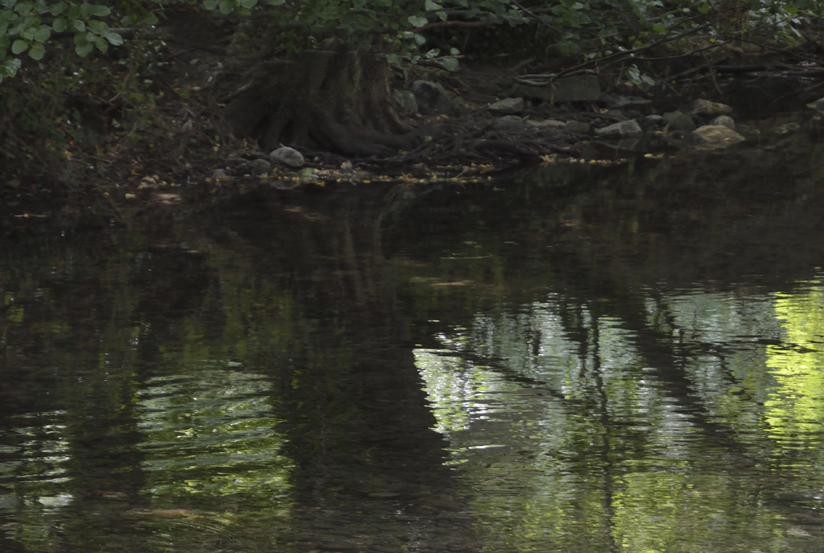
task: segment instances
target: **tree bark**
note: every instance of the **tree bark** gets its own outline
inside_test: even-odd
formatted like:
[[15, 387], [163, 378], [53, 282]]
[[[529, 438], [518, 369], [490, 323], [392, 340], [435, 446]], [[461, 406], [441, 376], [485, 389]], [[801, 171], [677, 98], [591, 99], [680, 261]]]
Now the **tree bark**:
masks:
[[392, 155], [401, 150], [414, 148], [419, 138], [399, 117], [391, 105], [388, 63], [374, 54], [352, 51], [304, 51], [291, 61], [262, 62], [256, 65], [246, 83], [227, 99], [224, 117], [227, 131], [235, 136], [255, 139], [263, 149], [273, 149], [282, 144], [298, 148], [322, 149], [348, 155]]

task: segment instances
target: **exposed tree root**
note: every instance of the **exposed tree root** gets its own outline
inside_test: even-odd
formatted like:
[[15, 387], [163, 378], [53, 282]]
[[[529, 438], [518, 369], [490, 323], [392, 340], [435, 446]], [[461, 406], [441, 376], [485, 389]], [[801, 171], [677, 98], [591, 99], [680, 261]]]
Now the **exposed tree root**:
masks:
[[388, 79], [388, 67], [384, 61], [373, 54], [348, 51], [306, 51], [293, 62], [262, 63], [253, 68], [253, 75], [229, 98], [225, 112], [225, 130], [236, 136], [253, 138], [266, 150], [285, 144], [299, 148], [324, 149], [348, 155], [368, 155], [389, 156], [401, 150], [414, 148], [419, 141], [418, 134], [407, 126], [392, 109]]

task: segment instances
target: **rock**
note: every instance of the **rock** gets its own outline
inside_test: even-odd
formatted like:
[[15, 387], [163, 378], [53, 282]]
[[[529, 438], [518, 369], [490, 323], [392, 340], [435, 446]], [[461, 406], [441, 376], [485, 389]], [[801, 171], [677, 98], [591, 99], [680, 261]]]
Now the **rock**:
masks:
[[595, 131], [602, 136], [623, 136], [637, 134], [641, 134], [643, 131], [636, 121], [632, 120], [621, 121]]
[[517, 131], [522, 130], [524, 126], [523, 120], [517, 116], [513, 115], [508, 115], [499, 118], [491, 123], [490, 128], [494, 130], [514, 132]]
[[675, 111], [671, 112], [665, 112], [662, 117], [664, 124], [668, 124], [674, 119], [684, 114], [681, 111], [677, 110]]
[[655, 127], [664, 125], [663, 117], [657, 114], [652, 114], [644, 117], [642, 121], [644, 126]]
[[230, 180], [234, 178], [229, 175], [225, 169], [220, 168], [215, 170], [211, 173], [211, 178], [219, 182], [221, 181]]
[[571, 133], [576, 134], [588, 134], [591, 132], [591, 128], [589, 124], [585, 122], [572, 120], [566, 123], [566, 130]]
[[816, 110], [820, 112], [824, 112], [824, 97], [821, 98], [812, 103], [806, 106], [810, 108]]
[[305, 162], [303, 155], [298, 151], [289, 147], [282, 146], [268, 154], [273, 161], [281, 163], [294, 168], [302, 167]]
[[639, 97], [631, 96], [612, 95], [607, 93], [600, 94], [599, 100], [604, 103], [608, 109], [614, 109], [629, 106], [649, 104], [650, 100]]
[[393, 90], [392, 95], [395, 102], [400, 108], [408, 110], [414, 113], [419, 112], [415, 95], [411, 90]]
[[725, 104], [717, 103], [702, 99], [698, 99], [693, 102], [691, 111], [690, 113], [694, 115], [708, 115], [713, 116], [726, 114], [732, 111], [731, 107]]
[[453, 101], [442, 85], [428, 81], [418, 80], [411, 85], [411, 90], [414, 94], [419, 109], [422, 113], [431, 115], [446, 114], [452, 112], [454, 108]]
[[550, 129], [554, 128], [561, 129], [566, 128], [567, 124], [566, 122], [555, 120], [528, 120], [525, 124], [535, 127], [539, 129]]
[[689, 141], [698, 148], [707, 150], [727, 148], [732, 145], [745, 140], [744, 137], [735, 131], [723, 125], [706, 125], [694, 130], [687, 136]]
[[576, 76], [559, 79], [554, 82], [555, 88], [553, 99], [554, 103], [560, 103], [578, 101], [596, 101], [601, 97], [600, 83], [597, 75], [580, 75]]
[[774, 127], [770, 130], [770, 134], [777, 135], [786, 135], [799, 130], [802, 126], [797, 122], [792, 121]]
[[511, 95], [529, 99], [538, 99], [543, 101], [559, 103], [577, 101], [597, 101], [601, 96], [600, 84], [597, 75], [580, 75], [556, 80], [552, 85], [535, 86], [519, 84], [513, 88]]
[[514, 115], [522, 112], [524, 105], [524, 100], [520, 97], [515, 98], [508, 98], [495, 102], [488, 106], [489, 111], [495, 114], [502, 115]]
[[726, 115], [720, 115], [711, 120], [709, 125], [714, 126], [722, 125], [734, 130], [736, 129], [735, 121], [730, 117]]
[[612, 120], [620, 122], [621, 121], [626, 121], [632, 118], [626, 116], [621, 110], [614, 110], [610, 109], [602, 112], [609, 116]]
[[692, 118], [689, 116], [680, 112], [674, 112], [667, 122], [668, 114], [664, 114], [664, 120], [666, 123], [665, 132], [673, 132], [678, 131], [687, 133], [696, 129], [696, 125]]
[[272, 164], [264, 159], [255, 159], [241, 164], [237, 169], [238, 173], [242, 174], [257, 175], [261, 175], [270, 172], [272, 168]]

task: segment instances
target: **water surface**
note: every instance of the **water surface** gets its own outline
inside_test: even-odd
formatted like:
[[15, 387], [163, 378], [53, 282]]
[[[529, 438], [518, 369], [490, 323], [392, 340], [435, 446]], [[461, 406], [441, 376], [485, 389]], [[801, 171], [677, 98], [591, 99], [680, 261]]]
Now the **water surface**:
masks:
[[564, 166], [489, 184], [281, 191], [264, 189], [230, 196], [195, 212], [166, 206], [147, 213], [31, 223], [21, 220], [7, 227], [0, 260], [0, 550], [14, 552], [414, 551], [711, 553], [820, 551], [824, 528], [824, 232], [821, 155], [800, 155], [797, 149], [610, 166]]

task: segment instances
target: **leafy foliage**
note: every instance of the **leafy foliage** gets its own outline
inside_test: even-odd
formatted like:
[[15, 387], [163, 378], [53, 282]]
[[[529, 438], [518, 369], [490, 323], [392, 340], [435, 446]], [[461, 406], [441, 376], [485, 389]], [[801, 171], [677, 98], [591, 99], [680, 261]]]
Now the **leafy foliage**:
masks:
[[[71, 37], [76, 55], [84, 58], [96, 50], [105, 54], [109, 47], [123, 45], [124, 39], [118, 28], [150, 27], [158, 21], [156, 14], [165, 9], [195, 4], [228, 15], [249, 16], [254, 12], [271, 14], [284, 27], [299, 25], [303, 40], [295, 40], [293, 50], [320, 44], [324, 38], [334, 37], [416, 60], [439, 59], [449, 68], [457, 67], [456, 55], [460, 44], [446, 43], [433, 48], [427, 37], [433, 29], [530, 25], [548, 32], [548, 47], [557, 54], [579, 53], [591, 59], [666, 41], [690, 31], [707, 33], [712, 40], [745, 39], [748, 32], [769, 30], [775, 40], [798, 40], [804, 26], [824, 14], [824, 1], [820, 0], [609, 0], [561, 0], [551, 3], [538, 0], [293, 0], [111, 0], [98, 3], [63, 0], [55, 3], [44, 0], [0, 0], [0, 79], [15, 76], [26, 58], [39, 62], [56, 38]], [[441, 58], [442, 47], [450, 53]]]

